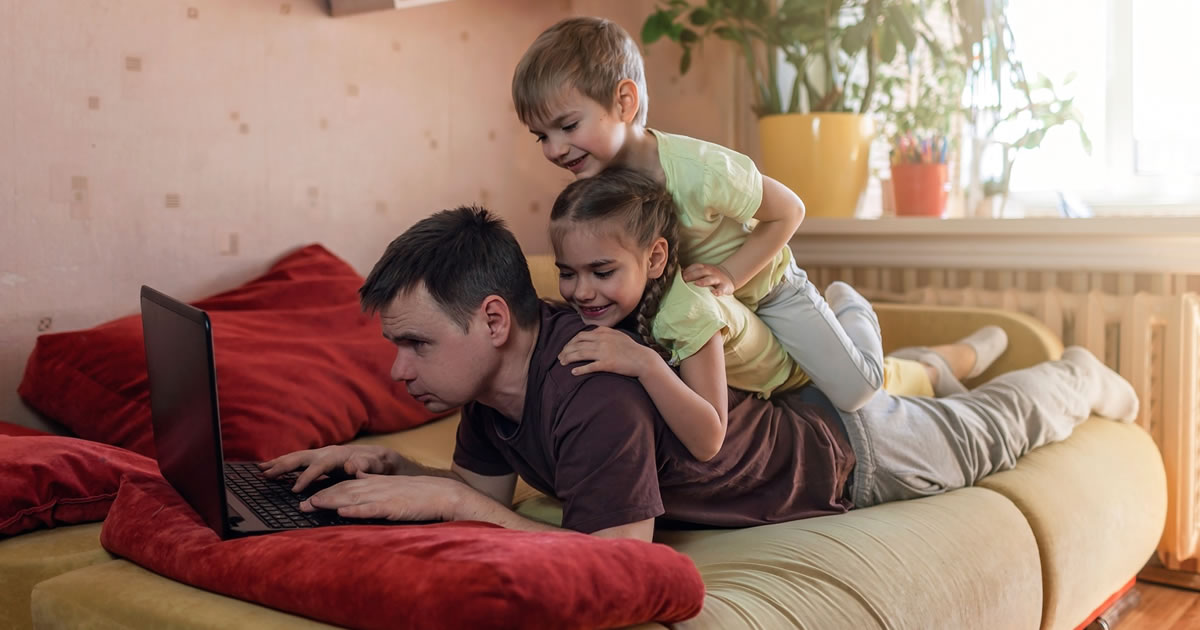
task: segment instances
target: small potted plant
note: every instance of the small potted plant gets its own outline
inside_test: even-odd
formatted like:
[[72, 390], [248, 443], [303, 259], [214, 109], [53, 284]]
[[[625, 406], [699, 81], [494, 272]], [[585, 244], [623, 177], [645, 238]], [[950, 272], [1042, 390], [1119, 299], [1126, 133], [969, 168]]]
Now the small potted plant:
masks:
[[954, 145], [951, 136], [954, 119], [962, 113], [965, 67], [950, 57], [938, 55], [919, 58], [910, 57], [901, 72], [887, 74], [880, 80], [882, 99], [880, 113], [890, 146], [890, 180], [883, 183], [892, 187], [895, 213], [900, 216], [944, 216], [948, 194], [948, 163], [953, 154]]
[[910, 52], [932, 38], [919, 15], [929, 0], [712, 0], [697, 5], [684, 0], [666, 0], [645, 20], [641, 40], [648, 45], [666, 37], [682, 46], [681, 74], [689, 69], [696, 47], [712, 36], [737, 45], [755, 87], [754, 110], [759, 117], [764, 172], [796, 191], [804, 200], [811, 216], [853, 216], [867, 183], [869, 147], [875, 131], [870, 114], [875, 106], [880, 66], [893, 62], [901, 48]]

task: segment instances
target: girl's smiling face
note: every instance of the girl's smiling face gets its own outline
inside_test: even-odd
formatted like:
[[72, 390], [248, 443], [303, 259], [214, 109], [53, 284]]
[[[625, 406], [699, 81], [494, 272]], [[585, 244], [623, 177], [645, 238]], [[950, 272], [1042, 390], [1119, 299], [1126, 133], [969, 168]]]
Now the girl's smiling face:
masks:
[[559, 270], [559, 289], [563, 299], [573, 307], [587, 324], [614, 327], [638, 308], [649, 279], [662, 275], [666, 257], [666, 241], [660, 237], [643, 252], [629, 245], [613, 230], [594, 229], [599, 226], [570, 222], [555, 237], [556, 266]]

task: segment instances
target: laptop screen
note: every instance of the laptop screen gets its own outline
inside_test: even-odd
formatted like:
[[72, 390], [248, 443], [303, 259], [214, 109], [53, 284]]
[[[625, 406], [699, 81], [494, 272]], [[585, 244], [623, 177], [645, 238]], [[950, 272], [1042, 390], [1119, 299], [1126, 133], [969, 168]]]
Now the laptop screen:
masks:
[[159, 467], [163, 475], [211, 528], [224, 538], [228, 535], [215, 369], [210, 322], [206, 313], [143, 285], [141, 292], [141, 309], [149, 382], [154, 440]]

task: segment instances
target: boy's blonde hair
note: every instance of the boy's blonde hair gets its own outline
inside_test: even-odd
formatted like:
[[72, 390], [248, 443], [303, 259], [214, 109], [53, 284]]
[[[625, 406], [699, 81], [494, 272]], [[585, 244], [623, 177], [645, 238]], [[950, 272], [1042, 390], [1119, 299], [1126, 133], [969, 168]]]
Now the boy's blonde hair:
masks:
[[616, 87], [624, 79], [632, 80], [638, 88], [639, 106], [633, 121], [642, 126], [646, 124], [648, 101], [642, 56], [635, 41], [622, 27], [607, 19], [592, 17], [575, 17], [562, 20], [545, 31], [533, 42], [516, 67], [512, 85], [512, 97], [519, 119], [525, 124], [551, 116], [550, 108], [565, 88], [574, 87], [586, 96], [609, 109], [616, 105]]

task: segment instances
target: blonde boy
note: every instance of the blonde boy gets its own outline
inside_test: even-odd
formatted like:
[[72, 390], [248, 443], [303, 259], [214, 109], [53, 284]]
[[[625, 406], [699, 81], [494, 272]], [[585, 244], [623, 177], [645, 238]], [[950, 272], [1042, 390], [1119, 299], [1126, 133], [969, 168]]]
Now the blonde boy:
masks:
[[721, 295], [732, 294], [758, 315], [807, 374], [840, 410], [854, 411], [863, 406], [883, 384], [882, 348], [877, 320], [868, 302], [845, 283], [834, 283], [826, 291], [830, 307], [794, 263], [787, 243], [804, 217], [804, 205], [795, 193], [770, 177], [763, 176], [749, 157], [716, 144], [646, 128], [648, 99], [642, 57], [635, 42], [623, 28], [605, 18], [582, 17], [563, 20], [539, 35], [518, 63], [511, 91], [518, 116], [537, 138], [547, 159], [583, 179], [614, 165], [637, 169], [667, 187], [680, 211], [680, 262], [684, 266], [683, 279]]

